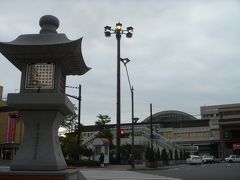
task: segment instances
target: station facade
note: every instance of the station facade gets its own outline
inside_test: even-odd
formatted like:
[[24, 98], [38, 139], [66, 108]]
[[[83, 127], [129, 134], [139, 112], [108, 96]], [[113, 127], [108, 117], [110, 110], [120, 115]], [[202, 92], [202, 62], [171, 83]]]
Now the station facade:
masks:
[[[159, 112], [152, 115], [152, 121], [149, 117], [135, 125], [135, 145], [144, 145], [146, 146], [150, 139], [146, 134], [146, 130], [150, 131], [151, 125], [152, 123], [153, 132], [162, 136], [164, 141], [179, 145], [180, 148], [192, 154], [207, 155], [212, 155], [218, 158], [223, 158], [232, 154], [240, 155], [240, 104], [227, 104], [223, 105], [205, 106], [200, 107], [201, 114], [201, 118], [197, 118], [191, 115], [181, 111], [172, 110]], [[84, 140], [89, 139], [96, 134], [97, 129], [93, 126], [87, 126], [82, 134]], [[131, 144], [131, 123], [126, 124], [121, 124], [121, 128], [126, 130], [129, 132], [130, 136], [121, 140], [122, 144]], [[115, 125], [108, 125], [112, 130], [114, 136]]]

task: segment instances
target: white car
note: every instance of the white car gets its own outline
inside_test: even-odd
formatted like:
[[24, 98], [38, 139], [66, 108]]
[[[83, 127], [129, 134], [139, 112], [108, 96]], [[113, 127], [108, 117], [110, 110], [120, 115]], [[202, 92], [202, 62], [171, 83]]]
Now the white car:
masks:
[[202, 158], [199, 156], [194, 155], [190, 155], [190, 158], [186, 159], [186, 163], [189, 164], [202, 164]]
[[230, 155], [229, 157], [225, 158], [225, 161], [228, 162], [240, 162], [240, 156], [236, 155]]
[[202, 163], [213, 163], [214, 162], [213, 157], [214, 156], [208, 156], [204, 155], [203, 157], [202, 155]]

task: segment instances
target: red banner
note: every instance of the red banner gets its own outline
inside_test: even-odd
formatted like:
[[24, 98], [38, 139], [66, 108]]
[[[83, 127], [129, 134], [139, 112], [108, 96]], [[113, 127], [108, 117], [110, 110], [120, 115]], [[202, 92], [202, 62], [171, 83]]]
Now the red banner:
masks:
[[7, 124], [5, 140], [6, 140], [6, 143], [13, 143], [15, 142], [15, 138], [16, 124], [16, 119], [15, 115], [13, 118], [12, 115], [13, 114], [9, 113], [8, 116]]
[[240, 149], [240, 143], [233, 143], [233, 149]]

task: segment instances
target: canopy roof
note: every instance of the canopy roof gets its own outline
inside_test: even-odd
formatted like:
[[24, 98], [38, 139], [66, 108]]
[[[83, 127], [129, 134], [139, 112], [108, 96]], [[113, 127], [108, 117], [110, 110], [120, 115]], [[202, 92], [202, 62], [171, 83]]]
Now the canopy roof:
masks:
[[[187, 113], [181, 111], [171, 110], [167, 110], [169, 111], [164, 111], [153, 114], [152, 118], [153, 122], [165, 123], [170, 122], [189, 121], [193, 121], [198, 119], [193, 116]], [[142, 122], [150, 122], [150, 117], [149, 117], [147, 118]]]

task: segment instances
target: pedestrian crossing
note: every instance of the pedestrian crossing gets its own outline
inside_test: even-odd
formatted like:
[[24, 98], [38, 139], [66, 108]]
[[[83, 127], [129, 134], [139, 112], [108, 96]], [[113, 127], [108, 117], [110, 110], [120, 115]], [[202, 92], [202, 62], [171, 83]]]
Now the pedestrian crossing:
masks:
[[132, 171], [121, 171], [105, 170], [101, 169], [103, 170], [81, 170], [81, 173], [85, 176], [87, 180], [181, 180], [181, 179], [169, 177], [164, 176], [160, 176], [148, 174], [140, 173]]

